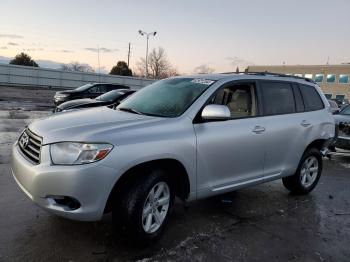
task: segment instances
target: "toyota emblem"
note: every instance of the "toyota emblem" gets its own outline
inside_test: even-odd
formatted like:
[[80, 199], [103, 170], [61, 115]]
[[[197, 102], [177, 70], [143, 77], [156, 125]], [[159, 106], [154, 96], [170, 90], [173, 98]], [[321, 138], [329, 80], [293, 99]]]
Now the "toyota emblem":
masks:
[[25, 133], [23, 133], [21, 137], [19, 143], [23, 146], [21, 147], [25, 148], [27, 147], [29, 142], [29, 138], [27, 134]]

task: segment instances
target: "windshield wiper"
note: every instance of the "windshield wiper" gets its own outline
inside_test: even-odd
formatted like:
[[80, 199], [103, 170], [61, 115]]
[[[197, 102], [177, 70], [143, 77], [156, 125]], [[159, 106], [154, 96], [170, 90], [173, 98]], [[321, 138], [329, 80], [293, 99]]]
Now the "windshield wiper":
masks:
[[121, 107], [122, 108], [117, 108], [118, 110], [132, 113], [142, 115], [144, 114], [136, 110], [131, 108], [127, 108]]

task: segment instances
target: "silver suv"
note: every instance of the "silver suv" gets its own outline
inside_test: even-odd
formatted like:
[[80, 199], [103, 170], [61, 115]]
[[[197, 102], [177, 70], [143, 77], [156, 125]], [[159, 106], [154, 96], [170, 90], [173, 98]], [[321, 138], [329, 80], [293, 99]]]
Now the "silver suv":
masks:
[[316, 186], [322, 172], [322, 158], [320, 152], [334, 136], [335, 126], [328, 102], [317, 85], [310, 80], [283, 75], [275, 75], [267, 73], [249, 73], [245, 74], [231, 74], [201, 75], [171, 78], [159, 81], [140, 90], [116, 107], [103, 107], [56, 114], [33, 122], [25, 129], [13, 147], [12, 156], [12, 170], [15, 180], [22, 189], [36, 204], [53, 213], [71, 219], [89, 221], [99, 220], [107, 212], [111, 211], [115, 225], [129, 238], [142, 242], [156, 239], [162, 232], [167, 221], [176, 196], [185, 201], [195, 200], [282, 178], [284, 186], [294, 194], [307, 194]]

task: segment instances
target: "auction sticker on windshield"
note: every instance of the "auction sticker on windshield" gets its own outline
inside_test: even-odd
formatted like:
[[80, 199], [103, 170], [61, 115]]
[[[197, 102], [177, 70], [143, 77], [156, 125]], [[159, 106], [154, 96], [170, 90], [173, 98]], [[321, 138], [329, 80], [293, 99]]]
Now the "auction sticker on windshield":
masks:
[[215, 82], [216, 81], [204, 79], [194, 79], [190, 82], [194, 83], [206, 85], [208, 85], [208, 86]]

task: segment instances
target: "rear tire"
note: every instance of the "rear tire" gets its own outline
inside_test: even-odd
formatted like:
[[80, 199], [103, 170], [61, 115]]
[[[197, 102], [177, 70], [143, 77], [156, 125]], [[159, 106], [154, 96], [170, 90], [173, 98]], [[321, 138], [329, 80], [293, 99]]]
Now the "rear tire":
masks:
[[113, 208], [112, 213], [113, 222], [117, 230], [129, 241], [133, 244], [139, 246], [145, 246], [157, 240], [161, 235], [167, 223], [170, 212], [174, 202], [174, 191], [171, 185], [170, 180], [166, 175], [164, 171], [160, 169], [149, 170], [144, 176], [137, 176], [137, 180], [128, 185], [120, 199], [117, 200]]
[[322, 172], [322, 158], [319, 150], [315, 148], [311, 148], [306, 151], [303, 155], [300, 162], [296, 173], [292, 176], [282, 178], [283, 184], [292, 194], [301, 195], [307, 194], [313, 190], [317, 184]]

